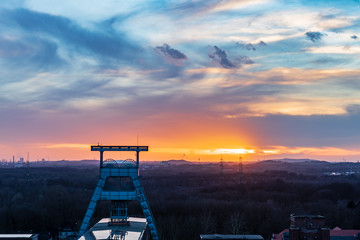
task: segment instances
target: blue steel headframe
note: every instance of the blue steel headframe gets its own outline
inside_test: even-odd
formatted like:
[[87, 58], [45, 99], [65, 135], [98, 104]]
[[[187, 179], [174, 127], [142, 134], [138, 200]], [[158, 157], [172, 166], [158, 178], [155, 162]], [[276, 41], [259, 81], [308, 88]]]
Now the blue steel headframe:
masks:
[[92, 145], [91, 147], [91, 151], [148, 151], [148, 146], [110, 146], [96, 145]]
[[106, 151], [134, 151], [136, 152], [137, 160], [136, 158], [137, 167], [139, 167], [139, 152], [142, 151], [148, 151], [148, 146], [110, 146], [96, 145], [92, 145], [91, 147], [91, 151], [99, 151], [100, 153], [100, 167], [103, 167], [103, 152]]

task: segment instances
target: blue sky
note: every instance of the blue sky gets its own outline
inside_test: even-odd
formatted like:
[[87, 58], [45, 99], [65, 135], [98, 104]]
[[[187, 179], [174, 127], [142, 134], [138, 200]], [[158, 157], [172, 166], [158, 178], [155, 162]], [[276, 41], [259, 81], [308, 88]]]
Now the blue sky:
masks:
[[0, 2], [0, 135], [0, 159], [32, 151], [34, 158], [48, 157], [52, 159], [67, 158], [79, 159], [89, 157], [88, 145], [100, 142], [106, 144], [129, 144], [140, 135], [143, 143], [153, 147], [152, 159], [176, 157], [186, 155], [190, 158], [217, 158], [218, 149], [245, 149], [253, 151], [247, 156], [249, 160], [282, 157], [301, 157], [334, 160], [347, 159], [357, 161], [360, 157], [360, 128], [358, 122], [360, 114], [359, 74], [360, 34], [360, 3], [356, 1], [277, 1], [273, 0], [199, 1], [81, 1], [17, 0]]

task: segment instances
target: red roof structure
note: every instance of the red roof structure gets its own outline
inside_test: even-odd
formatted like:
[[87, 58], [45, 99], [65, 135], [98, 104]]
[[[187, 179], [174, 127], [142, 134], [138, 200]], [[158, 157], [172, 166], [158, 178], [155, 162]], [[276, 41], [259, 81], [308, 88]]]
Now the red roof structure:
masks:
[[335, 229], [330, 230], [330, 237], [337, 237], [335, 236], [344, 237], [356, 236], [360, 234], [360, 230], [344, 230], [338, 227], [333, 228]]
[[[342, 238], [341, 239], [352, 239], [357, 240], [355, 239], [360, 239], [360, 230], [344, 230], [338, 227], [336, 227], [330, 230], [330, 240], [337, 240], [341, 238], [337, 238], [339, 237], [344, 237]], [[271, 239], [272, 240], [286, 240], [288, 237], [289, 229], [284, 229], [283, 231], [277, 234], [274, 233]], [[285, 234], [285, 239], [284, 237]]]

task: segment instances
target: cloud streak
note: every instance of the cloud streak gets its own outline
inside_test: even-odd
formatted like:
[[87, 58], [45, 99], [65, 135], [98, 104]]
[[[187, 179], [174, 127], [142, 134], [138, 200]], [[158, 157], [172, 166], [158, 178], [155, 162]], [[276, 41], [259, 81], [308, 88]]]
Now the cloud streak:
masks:
[[103, 32], [99, 31], [95, 32], [79, 26], [74, 22], [66, 18], [38, 12], [32, 11], [25, 9], [16, 9], [14, 10], [3, 10], [1, 11], [3, 23], [15, 28], [19, 28], [27, 35], [37, 33], [45, 37], [53, 37], [60, 41], [61, 41], [62, 47], [66, 47], [68, 51], [75, 51], [87, 55], [96, 55], [100, 57], [106, 57], [120, 61], [131, 61], [135, 58], [142, 52], [142, 48], [127, 38], [125, 34], [117, 32]]

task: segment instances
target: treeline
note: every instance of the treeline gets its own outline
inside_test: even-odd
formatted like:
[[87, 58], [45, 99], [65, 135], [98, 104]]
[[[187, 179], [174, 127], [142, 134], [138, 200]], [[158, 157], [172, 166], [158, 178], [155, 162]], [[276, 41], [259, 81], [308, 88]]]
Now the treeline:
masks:
[[[176, 239], [199, 239], [200, 234], [209, 233], [260, 234], [268, 239], [272, 233], [278, 233], [289, 226], [289, 217], [290, 213], [301, 214], [319, 214], [326, 217], [328, 226], [332, 228], [336, 226], [346, 229], [360, 229], [360, 206], [356, 204], [360, 199], [360, 176], [356, 175], [335, 177], [298, 174], [285, 171], [267, 171], [260, 173], [246, 173], [240, 177], [235, 173], [224, 173], [223, 178], [218, 171], [207, 172], [190, 170], [179, 166], [169, 169], [143, 170], [141, 179], [155, 218], [161, 238], [169, 240]], [[96, 184], [99, 173], [99, 169], [95, 167], [90, 167], [86, 169], [68, 168], [34, 168], [0, 169], [0, 233], [29, 232], [49, 232], [54, 235], [61, 228], [71, 228], [78, 230]], [[93, 222], [103, 217], [109, 217], [108, 203], [104, 202], [98, 206]], [[129, 214], [135, 216], [142, 216], [142, 211], [136, 202], [131, 202], [129, 206]]]
[[194, 175], [180, 174], [167, 177], [158, 177], [154, 174], [144, 176], [144, 183], [154, 213], [157, 217], [163, 239], [198, 239], [199, 234], [206, 233], [260, 234], [269, 239], [272, 233], [277, 233], [289, 227], [289, 217], [291, 213], [300, 214], [319, 214], [325, 216], [329, 227], [338, 226], [345, 229], [360, 229], [360, 206], [355, 209], [353, 203], [360, 200], [360, 176], [329, 177], [300, 175], [283, 171], [268, 171], [261, 173], [245, 174], [240, 182], [238, 174], [224, 174], [223, 183], [218, 173], [210, 175], [200, 172]]

